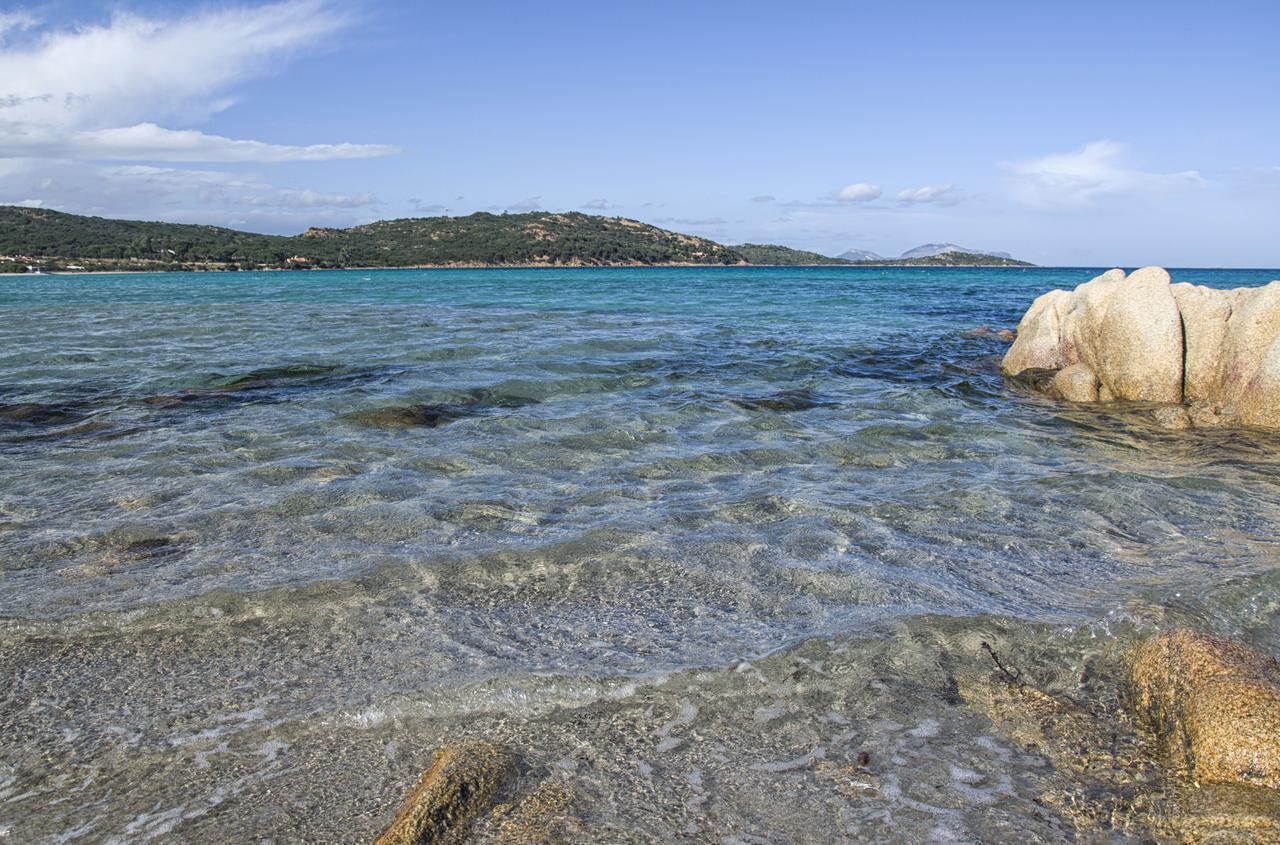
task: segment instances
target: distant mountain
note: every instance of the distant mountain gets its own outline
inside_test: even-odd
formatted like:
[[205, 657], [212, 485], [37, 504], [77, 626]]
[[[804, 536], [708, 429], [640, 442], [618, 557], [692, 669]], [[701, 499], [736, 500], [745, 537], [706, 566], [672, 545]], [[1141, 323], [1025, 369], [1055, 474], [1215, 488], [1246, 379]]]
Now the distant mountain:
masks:
[[843, 257], [835, 258], [817, 253], [771, 244], [742, 244], [730, 247], [753, 265], [827, 265], [846, 264], [851, 263]]
[[904, 252], [898, 257], [902, 259], [925, 258], [937, 256], [947, 253], [961, 253], [969, 255], [982, 255], [1008, 259], [1013, 258], [1009, 253], [970, 248], [948, 243], [929, 243], [915, 247]]
[[871, 251], [853, 248], [841, 254], [837, 257], [850, 261], [877, 261], [884, 260], [883, 256]]
[[1034, 264], [1010, 258], [988, 254], [945, 251], [938, 254], [911, 258], [885, 259], [875, 261], [853, 262], [860, 266], [899, 266], [922, 267], [1034, 267]]

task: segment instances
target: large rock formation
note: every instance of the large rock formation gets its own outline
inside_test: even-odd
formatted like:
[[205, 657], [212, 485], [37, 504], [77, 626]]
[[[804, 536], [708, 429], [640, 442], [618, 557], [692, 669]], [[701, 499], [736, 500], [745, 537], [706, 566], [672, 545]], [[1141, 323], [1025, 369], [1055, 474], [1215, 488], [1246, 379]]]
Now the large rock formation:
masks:
[[1087, 402], [1122, 400], [1187, 404], [1186, 420], [1203, 426], [1230, 423], [1280, 428], [1280, 280], [1259, 288], [1220, 290], [1184, 283], [1172, 284], [1167, 271], [1152, 266], [1127, 275], [1116, 268], [1070, 291], [1054, 290], [1036, 299], [1019, 324], [1017, 338], [1003, 359], [1002, 371], [1011, 377], [1030, 371], [1048, 377], [1031, 380], [1047, 385], [1048, 393], [1070, 401]]

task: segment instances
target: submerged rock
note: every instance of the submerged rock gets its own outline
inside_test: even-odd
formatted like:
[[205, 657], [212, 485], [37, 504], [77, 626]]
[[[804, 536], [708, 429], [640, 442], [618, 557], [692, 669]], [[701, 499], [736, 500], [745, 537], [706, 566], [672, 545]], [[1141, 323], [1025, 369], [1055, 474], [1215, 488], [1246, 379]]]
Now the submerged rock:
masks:
[[0, 404], [0, 431], [10, 430], [17, 431], [55, 428], [63, 426], [73, 426], [86, 420], [96, 409], [88, 402], [24, 402], [18, 403]]
[[400, 808], [395, 819], [373, 845], [436, 845], [461, 842], [477, 816], [489, 809], [502, 789], [514, 779], [516, 772], [516, 758], [512, 752], [501, 746], [478, 740], [447, 745], [437, 752], [431, 766], [420, 778]]
[[1233, 640], [1183, 630], [1151, 637], [1140, 646], [1131, 672], [1135, 707], [1139, 716], [1147, 720], [1160, 741], [1165, 754], [1198, 782], [1233, 783], [1280, 788], [1280, 663]]
[[986, 325], [965, 332], [965, 337], [972, 338], [976, 338], [993, 337], [1000, 340], [1011, 343], [1016, 339], [1016, 334], [1011, 330], [1003, 328], [998, 330]]
[[439, 427], [466, 417], [475, 415], [474, 411], [462, 406], [447, 404], [417, 404], [413, 405], [384, 407], [347, 414], [345, 418], [357, 424], [378, 428]]
[[737, 406], [750, 410], [795, 411], [812, 409], [824, 404], [820, 398], [814, 391], [807, 389], [792, 389], [765, 396], [757, 397], [741, 397], [730, 400]]
[[[1084, 704], [1066, 695], [1043, 690], [996, 665], [1002, 673], [960, 673], [956, 678], [958, 696], [974, 710], [989, 719], [1001, 734], [1027, 750], [1042, 755], [1049, 763], [1040, 800], [1071, 821], [1082, 841], [1110, 841], [1118, 833], [1127, 840], [1191, 843], [1280, 843], [1280, 793], [1265, 787], [1232, 783], [1189, 783], [1178, 770], [1158, 764], [1149, 742], [1135, 728], [1116, 698], [1113, 706], [1111, 695]], [[1112, 670], [1099, 667], [1108, 676]]]
[[537, 785], [530, 793], [511, 803], [497, 805], [480, 827], [475, 838], [507, 845], [542, 845], [549, 842], [571, 841], [570, 834], [581, 834], [579, 822], [571, 809], [576, 796], [568, 785], [555, 778], [547, 778]]
[[957, 677], [957, 691], [964, 702], [990, 720], [1001, 733], [1027, 750], [1043, 755], [1053, 766], [1053, 775], [1047, 779], [1041, 800], [1067, 817], [1081, 834], [1094, 834], [1099, 830], [1139, 833], [1153, 826], [1153, 817], [1158, 814], [1152, 797], [1161, 792], [1160, 772], [1144, 754], [1137, 734], [1061, 695], [1050, 694], [1031, 685], [988, 674], [962, 674]]
[[1038, 389], [1055, 396], [1077, 402], [1128, 401], [1195, 404], [1203, 407], [1183, 417], [1191, 424], [1205, 426], [1235, 424], [1280, 428], [1280, 280], [1260, 288], [1220, 290], [1183, 283], [1173, 284], [1166, 270], [1149, 266], [1126, 276], [1114, 269], [1070, 291], [1054, 290], [1038, 298], [1027, 311], [1000, 368], [1006, 376], [1016, 377], [1027, 372], [1053, 371], [1058, 375]]

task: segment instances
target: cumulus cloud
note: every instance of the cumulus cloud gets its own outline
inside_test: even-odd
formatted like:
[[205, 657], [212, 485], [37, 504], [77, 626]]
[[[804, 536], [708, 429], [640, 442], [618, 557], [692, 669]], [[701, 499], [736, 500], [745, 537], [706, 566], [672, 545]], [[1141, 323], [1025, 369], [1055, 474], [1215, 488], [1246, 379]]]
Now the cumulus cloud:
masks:
[[869, 202], [879, 198], [882, 194], [882, 189], [877, 185], [859, 182], [847, 185], [833, 192], [833, 198], [840, 202], [855, 203]]
[[165, 117], [195, 118], [208, 116], [232, 104], [225, 92], [229, 87], [266, 70], [268, 65], [295, 51], [314, 46], [349, 23], [322, 0], [287, 0], [268, 5], [207, 10], [173, 20], [153, 19], [125, 13], [118, 14], [107, 24], [39, 32], [0, 53], [0, 78], [4, 95], [32, 98], [14, 120], [46, 127], [98, 129]]
[[908, 203], [946, 203], [955, 201], [954, 185], [949, 183], [938, 185], [929, 185], [917, 188], [905, 189], [897, 193], [896, 198], [899, 202]]
[[1196, 170], [1167, 173], [1148, 172], [1126, 165], [1124, 160], [1125, 146], [1112, 141], [1094, 141], [1074, 152], [1053, 154], [1007, 165], [1010, 175], [1010, 188], [1015, 199], [1032, 208], [1057, 211], [1079, 210], [1092, 206], [1098, 199], [1109, 196], [1157, 193], [1206, 185], [1206, 181]]
[[586, 202], [581, 206], [583, 209], [600, 211], [608, 209], [610, 206], [606, 199], [592, 199]]
[[[22, 12], [0, 13], [0, 165], [0, 195], [34, 197], [51, 206], [83, 211], [101, 201], [97, 213], [122, 214], [126, 208], [153, 208], [168, 202], [156, 179], [175, 179], [185, 171], [157, 168], [164, 176], [133, 174], [145, 183], [131, 188], [120, 181], [124, 170], [105, 165], [110, 162], [276, 163], [290, 161], [328, 161], [386, 155], [398, 151], [391, 145], [352, 143], [283, 143], [231, 138], [189, 127], [232, 105], [234, 88], [299, 51], [318, 47], [352, 21], [329, 0], [283, 0], [257, 6], [212, 6], [165, 19], [120, 12], [102, 24], [51, 27]], [[301, 207], [346, 207], [332, 195], [298, 188], [273, 188], [258, 177], [248, 179], [192, 169], [186, 180], [202, 186], [199, 196], [230, 202], [233, 195], [252, 206], [274, 203], [282, 214]], [[73, 171], [88, 184], [84, 195], [41, 187], [60, 183]], [[369, 205], [369, 197], [357, 195], [356, 205]]]

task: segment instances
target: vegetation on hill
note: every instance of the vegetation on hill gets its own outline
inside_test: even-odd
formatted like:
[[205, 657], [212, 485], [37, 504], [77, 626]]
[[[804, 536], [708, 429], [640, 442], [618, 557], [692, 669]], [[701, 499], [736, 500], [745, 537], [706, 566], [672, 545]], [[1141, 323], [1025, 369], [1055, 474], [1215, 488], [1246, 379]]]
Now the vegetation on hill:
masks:
[[0, 207], [0, 256], [57, 270], [76, 263], [89, 269], [248, 269], [287, 267], [356, 267], [489, 265], [738, 264], [745, 261], [737, 252], [707, 239], [672, 232], [632, 220], [574, 213], [474, 214], [464, 217], [441, 217], [388, 220], [348, 229], [313, 229], [293, 237], [256, 234], [209, 226], [116, 220], [21, 207]]
[[[145, 265], [178, 265], [197, 262], [224, 263], [281, 263], [291, 255], [286, 238], [242, 232], [210, 226], [116, 220], [70, 214], [50, 210], [19, 207], [0, 207], [0, 259], [54, 266], [79, 261], [96, 265], [139, 262]], [[23, 258], [37, 259], [31, 263]]]
[[776, 245], [724, 246], [708, 239], [673, 232], [633, 220], [577, 213], [474, 214], [463, 217], [410, 218], [382, 221], [346, 229], [314, 228], [296, 236], [264, 235], [211, 226], [120, 220], [76, 215], [44, 209], [0, 206], [0, 272], [22, 272], [29, 265], [48, 270], [167, 270], [435, 266], [591, 266], [689, 264], [700, 265], [765, 264], [783, 265], [1032, 266], [1011, 259], [955, 252], [924, 258], [853, 262]]
[[844, 259], [831, 257], [817, 253], [771, 244], [741, 244], [731, 247], [750, 263], [756, 265], [840, 265], [853, 263]]
[[629, 219], [582, 214], [534, 212], [514, 215], [474, 214], [464, 217], [442, 217], [388, 220], [344, 230], [312, 229], [298, 238], [300, 251], [316, 251], [310, 244], [336, 243], [349, 252], [349, 261], [380, 266], [471, 264], [521, 265], [536, 264], [569, 265], [650, 264], [738, 264], [744, 260], [737, 252], [707, 239], [676, 233]]

